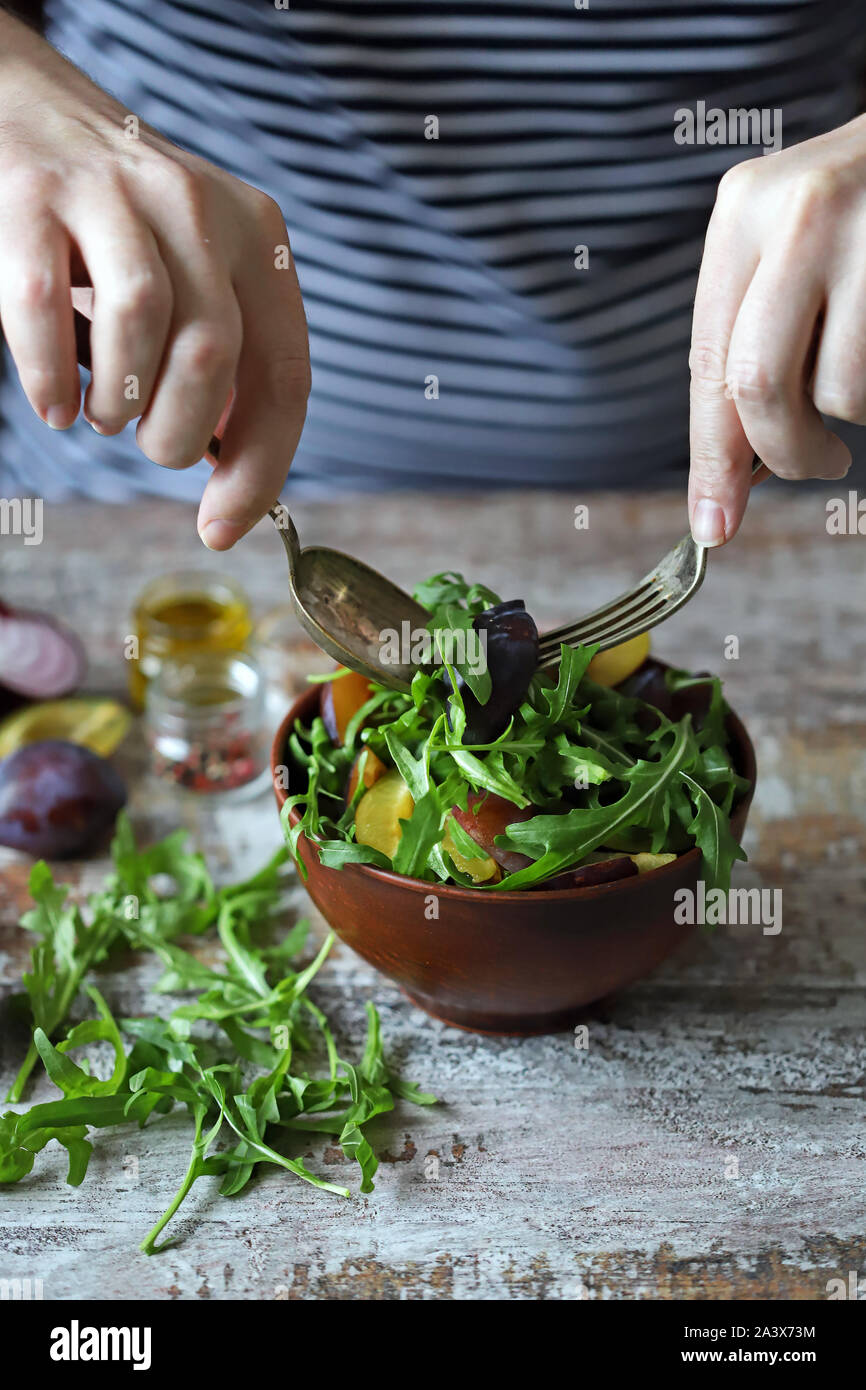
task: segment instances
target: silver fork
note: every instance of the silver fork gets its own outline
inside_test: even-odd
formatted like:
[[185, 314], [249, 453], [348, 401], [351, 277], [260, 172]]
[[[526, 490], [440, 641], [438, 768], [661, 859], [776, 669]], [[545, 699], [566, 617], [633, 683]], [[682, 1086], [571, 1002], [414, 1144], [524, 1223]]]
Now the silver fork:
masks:
[[[598, 643], [601, 650], [617, 645], [657, 625], [671, 616], [695, 594], [702, 584], [706, 571], [707, 547], [695, 542], [690, 534], [682, 539], [635, 587], [577, 621], [542, 634], [539, 645], [539, 669], [554, 664], [559, 656], [561, 643], [572, 646]], [[752, 469], [753, 481], [764, 466], [757, 458]]]

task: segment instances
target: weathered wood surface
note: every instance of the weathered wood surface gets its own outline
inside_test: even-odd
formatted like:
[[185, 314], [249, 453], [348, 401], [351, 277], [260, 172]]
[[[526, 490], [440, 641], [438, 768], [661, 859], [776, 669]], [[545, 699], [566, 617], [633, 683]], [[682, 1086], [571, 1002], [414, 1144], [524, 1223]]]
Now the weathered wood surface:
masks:
[[[828, 536], [823, 505], [838, 485], [808, 492], [769, 483], [755, 497], [741, 540], [712, 560], [703, 593], [656, 635], [655, 650], [675, 663], [720, 671], [757, 744], [760, 778], [739, 881], [783, 890], [784, 926], [777, 937], [750, 926], [700, 933], [657, 974], [590, 1015], [588, 1051], [578, 1053], [569, 1034], [530, 1040], [481, 1038], [427, 1019], [347, 949], [337, 947], [316, 986], [348, 1049], [361, 1043], [364, 999], [376, 999], [391, 1053], [404, 1071], [444, 1098], [436, 1110], [403, 1109], [376, 1123], [383, 1159], [374, 1193], [345, 1203], [271, 1171], [231, 1202], [216, 1195], [216, 1180], [201, 1180], [182, 1211], [176, 1248], [148, 1261], [135, 1246], [174, 1192], [185, 1163], [186, 1126], [171, 1116], [144, 1131], [98, 1135], [91, 1172], [78, 1192], [64, 1186], [62, 1156], [46, 1150], [29, 1180], [0, 1192], [0, 1277], [42, 1277], [46, 1298], [671, 1298], [824, 1298], [828, 1280], [865, 1267], [864, 864], [866, 860], [863, 574], [866, 538]], [[456, 566], [509, 596], [521, 595], [544, 625], [585, 611], [641, 575], [685, 527], [680, 495], [631, 498], [538, 493], [448, 500], [412, 495], [301, 505], [296, 516], [302, 539], [345, 547], [410, 585], [421, 574]], [[260, 611], [284, 597], [284, 558], [268, 522], [228, 557], [209, 559], [197, 546], [192, 508], [144, 503], [121, 511], [83, 504], [48, 507], [42, 547], [2, 540], [2, 589], [7, 600], [48, 607], [72, 621], [87, 639], [94, 691], [123, 688], [122, 640], [136, 591], [152, 574], [181, 565], [220, 565], [243, 581]], [[175, 803], [141, 780], [132, 799], [136, 825], [146, 837], [187, 822], [222, 876], [251, 868], [279, 841], [279, 827], [268, 796], [233, 810]], [[27, 944], [14, 925], [26, 899], [26, 862], [0, 849], [0, 981], [7, 994], [20, 976]], [[153, 973], [126, 960], [103, 976], [102, 987], [116, 1008], [130, 1013], [146, 1002]], [[311, 1165], [355, 1183], [351, 1168], [327, 1142], [311, 1144]], [[103, 862], [66, 870], [83, 889], [100, 878]], [[13, 1074], [19, 1041], [3, 1033], [2, 1072]], [[573, 506], [589, 502], [590, 529], [574, 530]], [[299, 636], [295, 653], [300, 674], [316, 656]], [[739, 637], [739, 660], [724, 660], [725, 638]], [[134, 741], [125, 755], [130, 768], [142, 766]]]

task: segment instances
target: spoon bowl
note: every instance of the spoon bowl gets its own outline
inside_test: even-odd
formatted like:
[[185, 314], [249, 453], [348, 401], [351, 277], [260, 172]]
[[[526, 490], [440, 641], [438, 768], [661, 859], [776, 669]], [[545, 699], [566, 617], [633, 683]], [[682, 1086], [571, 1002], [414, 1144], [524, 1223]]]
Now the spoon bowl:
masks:
[[[326, 547], [301, 548], [296, 529], [286, 508], [280, 503], [270, 511], [287, 553], [291, 596], [299, 621], [316, 644], [341, 664], [385, 686], [408, 692], [418, 666], [408, 659], [412, 644], [411, 633], [425, 630], [431, 614], [379, 572], [348, 554]], [[392, 632], [396, 633], [400, 650], [406, 661], [382, 660], [383, 648]], [[400, 641], [405, 633], [409, 640]]]

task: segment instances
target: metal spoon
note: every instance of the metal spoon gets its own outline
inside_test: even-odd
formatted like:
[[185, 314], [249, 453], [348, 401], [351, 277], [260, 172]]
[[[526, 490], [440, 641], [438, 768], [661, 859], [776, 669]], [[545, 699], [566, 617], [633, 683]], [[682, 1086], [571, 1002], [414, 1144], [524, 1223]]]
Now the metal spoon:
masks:
[[[389, 632], [395, 632], [401, 654], [410, 652], [417, 632], [425, 630], [431, 614], [376, 570], [345, 553], [325, 547], [302, 548], [293, 522], [285, 505], [278, 501], [269, 511], [286, 549], [289, 567], [289, 587], [297, 618], [319, 648], [343, 665], [387, 687], [408, 692], [419, 665], [409, 661], [383, 661], [383, 653]], [[213, 435], [207, 450], [213, 458], [219, 459], [220, 439]]]
[[408, 692], [418, 666], [409, 661], [395, 663], [381, 660], [388, 630], [396, 632], [402, 654], [409, 655], [414, 634], [425, 630], [431, 614], [379, 572], [347, 554], [327, 547], [301, 548], [294, 524], [285, 506], [279, 502], [269, 512], [281, 536], [288, 558], [291, 596], [299, 621], [316, 644], [340, 663], [385, 686]]

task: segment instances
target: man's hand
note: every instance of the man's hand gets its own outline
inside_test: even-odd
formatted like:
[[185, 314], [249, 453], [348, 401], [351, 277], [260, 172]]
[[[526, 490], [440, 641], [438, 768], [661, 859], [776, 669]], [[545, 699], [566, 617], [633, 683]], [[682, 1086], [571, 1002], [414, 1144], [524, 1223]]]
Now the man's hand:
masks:
[[137, 441], [145, 456], [166, 468], [184, 469], [203, 457], [214, 431], [221, 436], [220, 455], [200, 506], [198, 525], [203, 539], [213, 549], [227, 549], [259, 519], [278, 496], [303, 427], [309, 384], [309, 356], [304, 312], [282, 213], [270, 197], [182, 150], [143, 125], [24, 26], [0, 13], [0, 307], [3, 329], [28, 399], [38, 415], [54, 428], [66, 429], [78, 415], [80, 395], [73, 326], [73, 303], [91, 318], [92, 379], [84, 401], [85, 416], [100, 434], [113, 435], [138, 416]]
[[695, 302], [691, 354], [691, 462], [689, 512], [694, 539], [713, 546], [731, 539], [740, 525], [748, 499], [754, 453], [778, 478], [843, 478], [852, 462], [848, 448], [824, 426], [820, 412], [843, 421], [866, 423], [866, 116], [841, 128], [776, 155], [756, 158], [734, 166], [722, 179], [708, 231]]

